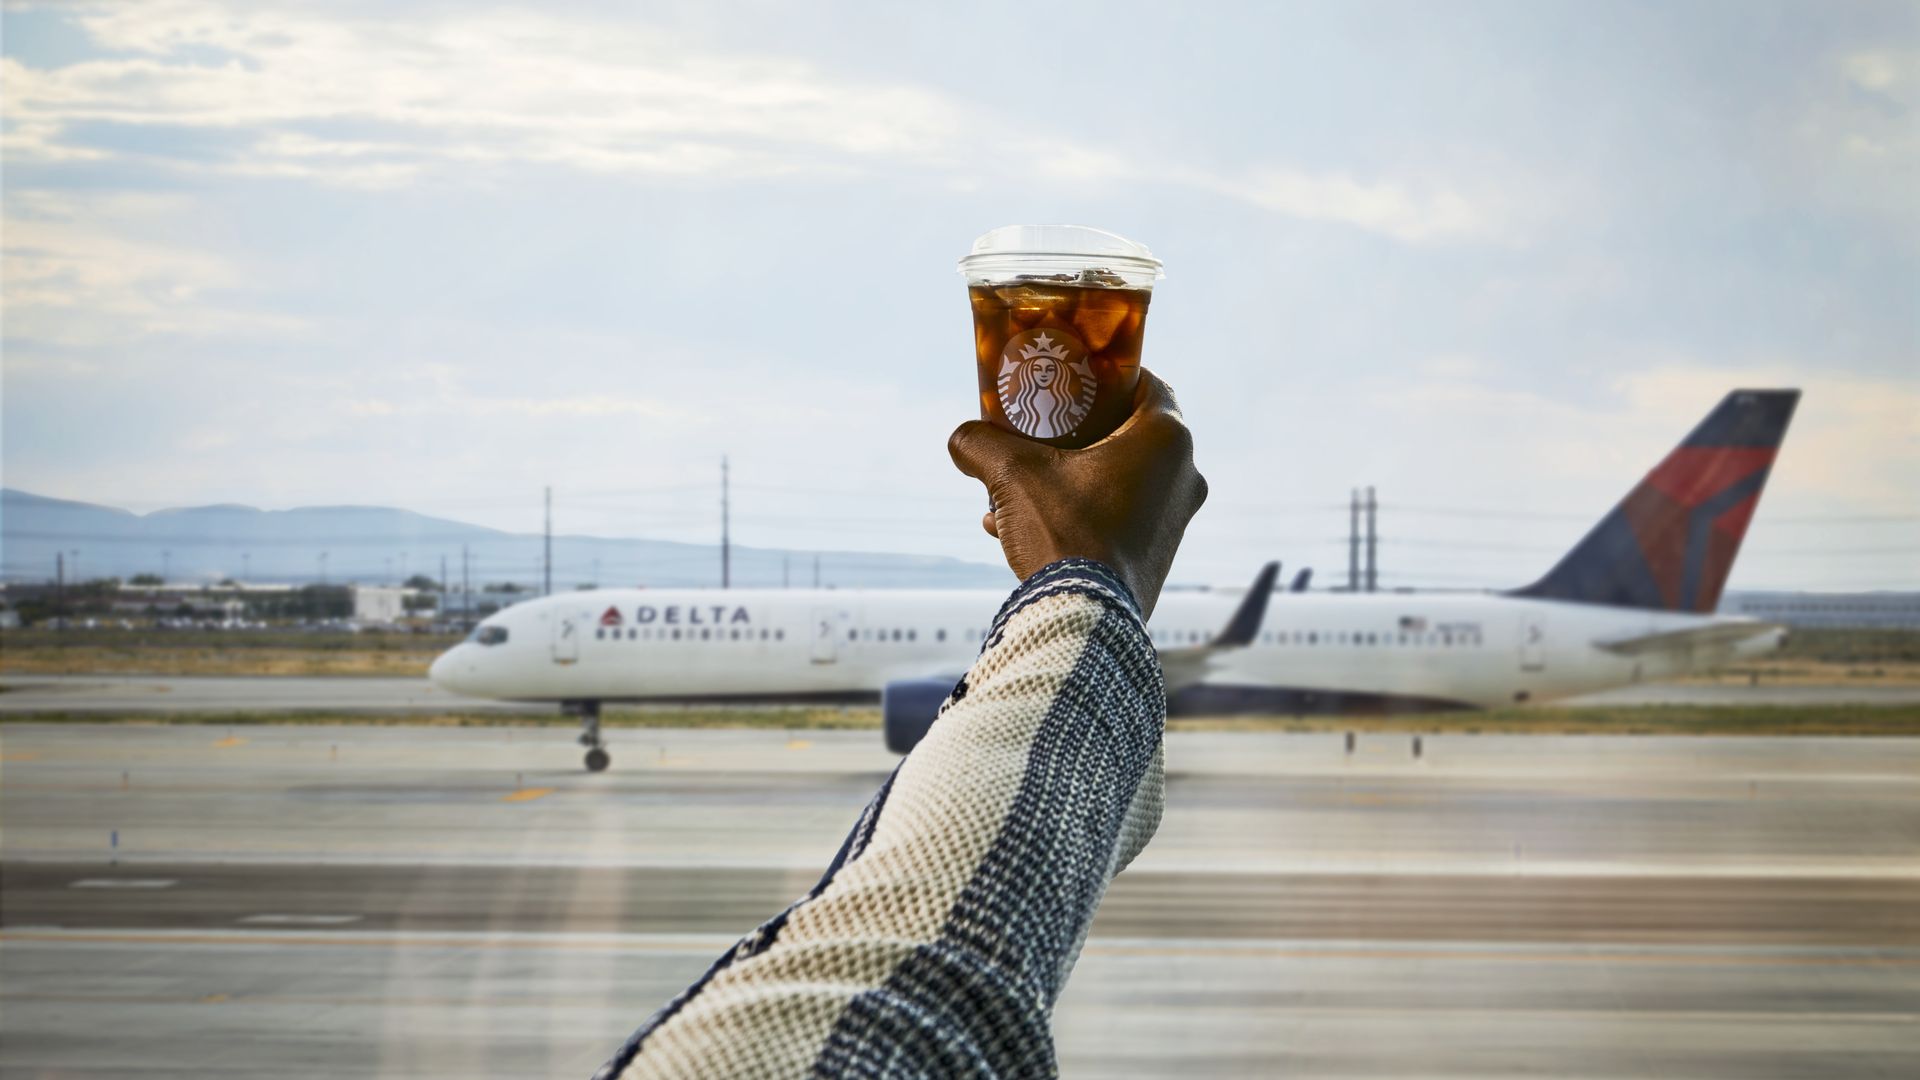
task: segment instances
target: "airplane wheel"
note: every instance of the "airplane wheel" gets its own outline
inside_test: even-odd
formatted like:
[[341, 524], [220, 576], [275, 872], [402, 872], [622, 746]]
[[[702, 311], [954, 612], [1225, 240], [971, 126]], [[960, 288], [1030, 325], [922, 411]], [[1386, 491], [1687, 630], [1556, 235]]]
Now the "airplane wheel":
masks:
[[604, 771], [610, 764], [610, 756], [606, 750], [596, 746], [585, 755], [585, 765], [588, 770], [594, 772]]

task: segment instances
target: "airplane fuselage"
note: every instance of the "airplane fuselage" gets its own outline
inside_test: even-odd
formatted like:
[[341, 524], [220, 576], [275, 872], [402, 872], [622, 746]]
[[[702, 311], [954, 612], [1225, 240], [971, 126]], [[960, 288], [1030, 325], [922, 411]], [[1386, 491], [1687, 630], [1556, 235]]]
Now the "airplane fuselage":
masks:
[[[870, 700], [890, 681], [962, 674], [970, 664], [1004, 595], [985, 591], [707, 590], [605, 589], [566, 594], [520, 604], [489, 618], [473, 638], [448, 652], [432, 667], [435, 681], [457, 693], [522, 701]], [[1778, 643], [1762, 623], [1750, 640], [1711, 649], [1622, 657], [1595, 643], [1750, 620], [1477, 594], [1280, 594], [1274, 596], [1255, 641], [1214, 658], [1204, 679], [1174, 695], [1175, 711], [1387, 711], [1548, 701], [1647, 679], [1665, 678]], [[1204, 645], [1238, 605], [1244, 590], [1165, 593], [1148, 627], [1162, 651]]]

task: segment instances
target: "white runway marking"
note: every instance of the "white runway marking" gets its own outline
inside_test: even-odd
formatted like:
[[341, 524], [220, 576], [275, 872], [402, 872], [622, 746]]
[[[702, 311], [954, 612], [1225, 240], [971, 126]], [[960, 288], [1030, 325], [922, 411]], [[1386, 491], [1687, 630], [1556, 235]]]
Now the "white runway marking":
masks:
[[243, 924], [268, 925], [344, 925], [359, 921], [363, 916], [352, 914], [299, 914], [263, 913], [240, 918], [239, 922]]
[[168, 888], [178, 884], [178, 879], [100, 879], [90, 878], [76, 880], [70, 884], [69, 888], [132, 889], [159, 889]]

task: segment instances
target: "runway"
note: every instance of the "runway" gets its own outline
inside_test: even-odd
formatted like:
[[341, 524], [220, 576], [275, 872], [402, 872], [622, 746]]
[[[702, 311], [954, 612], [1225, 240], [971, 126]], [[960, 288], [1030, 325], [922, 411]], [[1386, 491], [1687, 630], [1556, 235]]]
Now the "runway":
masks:
[[173, 712], [304, 711], [410, 713], [483, 712], [552, 714], [558, 711], [554, 704], [524, 705], [461, 697], [439, 689], [424, 678], [259, 676], [9, 675], [0, 676], [8, 691], [0, 696], [0, 714], [48, 712]]
[[[0, 682], [8, 691], [0, 695], [0, 714], [169, 712], [180, 713], [259, 712], [503, 713], [554, 714], [553, 703], [509, 703], [463, 697], [443, 691], [422, 678], [352, 677], [230, 677], [3, 675]], [[1673, 684], [1660, 683], [1626, 687], [1567, 700], [1564, 705], [1726, 705], [1749, 704], [1810, 705], [1843, 704], [1894, 705], [1920, 703], [1920, 685], [1807, 685]]]
[[[1338, 735], [1170, 735], [1167, 816], [1153, 845], [1113, 886], [1055, 1018], [1065, 1076], [1902, 1076], [1920, 1074], [1920, 740], [1429, 736], [1418, 759], [1404, 737], [1365, 736], [1350, 756]], [[541, 728], [171, 727], [10, 724], [1, 730], [0, 1071], [8, 1075], [585, 1076], [622, 1036], [743, 932], [805, 890], [894, 762], [871, 732], [616, 731], [612, 772], [583, 774], [565, 732]]]

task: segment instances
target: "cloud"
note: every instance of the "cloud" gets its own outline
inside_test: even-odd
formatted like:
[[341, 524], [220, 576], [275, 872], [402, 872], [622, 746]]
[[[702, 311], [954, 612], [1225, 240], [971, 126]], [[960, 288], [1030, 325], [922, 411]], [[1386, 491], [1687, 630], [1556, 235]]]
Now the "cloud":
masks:
[[[1277, 162], [1242, 173], [1219, 173], [1123, 155], [929, 88], [905, 82], [856, 79], [785, 57], [711, 51], [650, 28], [521, 12], [461, 10], [455, 17], [349, 17], [322, 11], [264, 11], [195, 0], [83, 8], [75, 20], [107, 56], [45, 69], [5, 60], [10, 126], [4, 148], [15, 162], [53, 162], [137, 157], [158, 168], [304, 180], [336, 187], [381, 189], [512, 165], [544, 165], [592, 173], [734, 182], [793, 176], [844, 177], [907, 169], [965, 189], [987, 178], [1080, 187], [1090, 183], [1158, 183], [1212, 191], [1280, 215], [1349, 225], [1411, 243], [1487, 237], [1500, 231], [1495, 199], [1469, 196], [1450, 183], [1310, 172]], [[236, 132], [240, 147], [198, 156], [168, 155], [91, 137], [102, 126], [167, 125], [183, 140], [194, 129]]]
[[98, 195], [9, 191], [0, 225], [0, 302], [5, 308], [8, 339], [66, 346], [120, 343], [144, 337], [173, 336], [197, 338], [298, 333], [304, 324], [298, 318], [249, 310], [230, 302], [225, 294], [244, 287], [244, 276], [222, 256], [174, 243], [134, 239], [184, 209], [185, 201], [177, 197], [139, 194]]
[[1340, 223], [1412, 243], [1451, 238], [1471, 238], [1491, 235], [1499, 231], [1482, 204], [1445, 185], [1420, 194], [1405, 184], [1388, 181], [1363, 182], [1343, 173], [1315, 175], [1292, 169], [1264, 168], [1236, 177], [1197, 175], [1194, 182], [1261, 208], [1304, 220]]
[[1882, 48], [1852, 52], [1840, 58], [1839, 67], [1845, 78], [1856, 87], [1885, 97], [1910, 109], [1916, 104], [1916, 85], [1920, 83], [1920, 51]]

